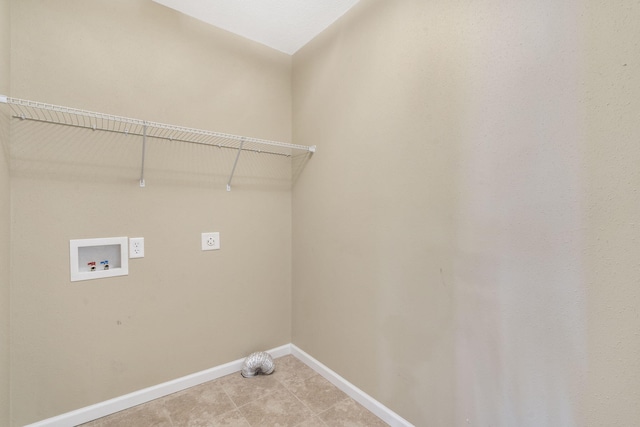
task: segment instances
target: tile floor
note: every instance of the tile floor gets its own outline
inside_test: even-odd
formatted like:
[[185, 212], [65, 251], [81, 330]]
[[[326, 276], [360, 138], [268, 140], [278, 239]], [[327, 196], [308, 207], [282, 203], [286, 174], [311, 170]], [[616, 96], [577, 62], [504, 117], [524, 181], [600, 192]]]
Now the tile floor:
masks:
[[261, 375], [251, 378], [243, 378], [239, 372], [150, 402], [82, 425], [84, 427], [145, 427], [149, 426], [174, 427], [214, 427], [218, 426], [247, 427], [328, 427], [374, 427], [387, 425], [292, 355], [275, 359], [276, 371], [268, 376]]

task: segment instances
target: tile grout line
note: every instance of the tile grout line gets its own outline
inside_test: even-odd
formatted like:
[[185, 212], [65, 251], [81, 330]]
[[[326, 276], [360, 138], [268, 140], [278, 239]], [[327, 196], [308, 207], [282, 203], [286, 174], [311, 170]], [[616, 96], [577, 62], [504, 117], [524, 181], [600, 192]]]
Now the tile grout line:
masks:
[[326, 413], [340, 403], [341, 403], [348, 400], [354, 400], [347, 395], [345, 398], [335, 403], [328, 408], [320, 412], [316, 415], [321, 422], [323, 422], [323, 424], [328, 425], [321, 417], [320, 419], [320, 415]]
[[[233, 400], [229, 394], [225, 389], [222, 384], [218, 384], [218, 385], [229, 399], [232, 403], [234, 405], [235, 409], [226, 412], [225, 414], [232, 412], [233, 411], [237, 411], [238, 413], [246, 423], [248, 426], [252, 427], [250, 422], [249, 421], [245, 416], [240, 409], [240, 406]], [[219, 378], [215, 380], [213, 382], [217, 382], [221, 379]]]
[[[171, 427], [176, 427], [173, 419], [171, 416], [171, 412], [166, 405], [168, 400], [170, 400], [172, 395], [173, 396], [180, 392], [176, 392], [148, 402], [138, 405], [138, 407], [142, 407], [143, 405], [147, 405], [155, 401], [161, 404], [163, 410], [163, 414], [168, 420]], [[133, 408], [124, 410], [128, 411]]]
[[[286, 390], [293, 395], [296, 399], [297, 400], [315, 416], [316, 415], [312, 409], [298, 398], [298, 396], [283, 383], [279, 380], [277, 380], [285, 389]], [[305, 381], [309, 378], [302, 380]], [[308, 378], [315, 376], [313, 375]], [[318, 375], [317, 373], [314, 375]]]
[[[287, 390], [291, 392], [294, 396], [299, 401], [306, 407], [314, 414], [311, 418], [315, 418], [321, 422], [325, 426], [329, 426], [321, 417], [321, 415], [326, 413], [338, 405], [346, 401], [353, 401], [357, 405], [362, 406], [354, 399], [334, 384], [329, 381], [331, 386], [344, 393], [346, 397], [336, 402], [327, 408], [317, 413], [314, 412], [312, 408], [311, 408], [302, 401], [293, 390], [290, 390], [285, 384], [281, 383]], [[313, 370], [313, 374], [308, 377], [301, 379], [302, 382], [305, 382], [315, 377], [319, 377], [327, 380], [324, 376], [318, 372]], [[363, 407], [364, 411], [371, 413], [375, 418], [381, 418], [374, 414], [367, 408]], [[300, 360], [294, 354], [293, 356], [296, 360]], [[309, 367], [310, 366], [302, 362], [305, 366]]]
[[[349, 398], [348, 396], [344, 399], [332, 405], [328, 408], [316, 414], [315, 412], [296, 395], [296, 393], [291, 390], [284, 384], [278, 380], [283, 386], [286, 390], [290, 392], [297, 400], [313, 414], [311, 418], [317, 418], [323, 425], [327, 426], [327, 423], [322, 420], [319, 415], [326, 412], [339, 403]], [[314, 372], [314, 374], [301, 381], [306, 381], [311, 378], [315, 376], [320, 376], [319, 374]], [[309, 419], [302, 421], [304, 422]], [[303, 423], [299, 423], [299, 425]]]
[[175, 427], [170, 411], [166, 409], [166, 401], [165, 399], [162, 403], [162, 407], [165, 413], [165, 415], [168, 419], [171, 427]]
[[[270, 396], [278, 392], [278, 389], [269, 391], [257, 398], [247, 402], [242, 405], [238, 405], [224, 388], [222, 385], [219, 385], [232, 402], [236, 408], [236, 409], [249, 426], [253, 427], [249, 420], [247, 419], [242, 411], [242, 408], [250, 404]], [[279, 379], [274, 380], [286, 391], [290, 391], [288, 389]], [[242, 371], [237, 371], [237, 372], [229, 375], [236, 375]], [[251, 378], [243, 378], [246, 380], [251, 380]], [[218, 379], [214, 381], [218, 381]]]
[[[310, 419], [316, 418], [317, 416], [312, 409], [301, 400], [299, 398], [293, 391], [289, 389], [289, 387], [279, 379], [276, 378], [276, 382], [287, 392], [295, 398], [305, 408], [311, 413], [311, 417], [305, 419], [300, 423], [296, 424], [297, 427]], [[267, 396], [274, 394], [277, 390], [270, 393], [242, 406], [245, 406], [251, 403], [261, 399]], [[303, 379], [304, 381], [315, 376], [320, 374], [314, 373], [307, 378]], [[318, 418], [323, 425], [328, 425], [324, 421]], [[286, 357], [285, 355], [281, 357]]]
[[[284, 384], [281, 383], [284, 387], [286, 391], [290, 393], [295, 399], [303, 405], [303, 407], [304, 407], [309, 410], [312, 415], [310, 418], [314, 418], [316, 415], [312, 409], [302, 401], [301, 401], [295, 393], [287, 388]], [[300, 423], [296, 424], [299, 425], [308, 420], [307, 418]]]
[[[224, 394], [229, 399], [233, 405], [234, 409], [232, 409], [217, 416], [220, 417], [231, 412], [236, 411], [237, 411], [245, 422], [251, 426], [251, 424], [240, 410], [240, 408], [236, 402], [229, 395], [222, 385], [223, 384], [216, 384]], [[217, 383], [220, 379], [220, 378], [217, 379], [213, 381], [213, 382]]]

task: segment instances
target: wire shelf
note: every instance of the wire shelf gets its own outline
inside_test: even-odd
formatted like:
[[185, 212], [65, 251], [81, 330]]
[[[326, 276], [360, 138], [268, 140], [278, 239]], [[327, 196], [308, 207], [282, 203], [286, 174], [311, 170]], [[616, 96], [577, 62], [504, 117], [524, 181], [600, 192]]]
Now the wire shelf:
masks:
[[214, 146], [238, 151], [227, 187], [228, 192], [241, 151], [246, 151], [271, 155], [291, 157], [295, 151], [300, 152], [315, 153], [316, 147], [281, 142], [178, 126], [90, 111], [0, 95], [0, 103], [7, 103], [10, 107], [14, 118], [108, 132], [139, 136], [143, 138], [142, 159], [140, 185], [144, 188], [144, 161], [147, 138], [152, 138], [196, 144]]

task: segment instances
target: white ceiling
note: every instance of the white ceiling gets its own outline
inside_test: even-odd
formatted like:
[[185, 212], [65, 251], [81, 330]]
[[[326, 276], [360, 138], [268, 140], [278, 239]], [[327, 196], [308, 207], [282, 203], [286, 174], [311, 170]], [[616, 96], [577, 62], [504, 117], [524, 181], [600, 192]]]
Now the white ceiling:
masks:
[[158, 3], [215, 26], [268, 46], [291, 55], [334, 22], [356, 4], [360, 0], [152, 0]]

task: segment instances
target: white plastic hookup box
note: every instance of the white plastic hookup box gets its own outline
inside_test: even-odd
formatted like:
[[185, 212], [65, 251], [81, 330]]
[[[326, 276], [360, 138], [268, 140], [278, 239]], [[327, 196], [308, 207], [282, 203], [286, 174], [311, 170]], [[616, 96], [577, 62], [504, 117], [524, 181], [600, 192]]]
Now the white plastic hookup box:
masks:
[[70, 240], [70, 277], [71, 281], [78, 281], [128, 275], [128, 237], [111, 237], [109, 238], [104, 238], [82, 239]]

